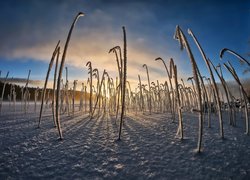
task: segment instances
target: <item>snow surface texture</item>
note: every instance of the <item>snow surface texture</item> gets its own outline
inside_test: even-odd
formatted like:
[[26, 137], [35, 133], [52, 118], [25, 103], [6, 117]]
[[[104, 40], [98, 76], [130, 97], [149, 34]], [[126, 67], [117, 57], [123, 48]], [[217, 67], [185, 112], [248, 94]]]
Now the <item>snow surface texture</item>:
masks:
[[200, 155], [194, 152], [197, 144], [197, 137], [198, 119], [197, 114], [188, 113], [184, 113], [184, 141], [175, 137], [178, 125], [177, 120], [173, 124], [169, 114], [159, 114], [145, 115], [141, 114], [127, 113], [124, 124], [121, 141], [117, 141], [119, 123], [115, 124], [115, 117], [107, 115], [105, 115], [100, 118], [91, 120], [85, 115], [78, 112], [74, 116], [61, 115], [64, 140], [58, 140], [58, 136], [57, 129], [54, 128], [51, 113], [47, 110], [44, 114], [41, 125], [41, 128], [37, 129], [38, 117], [38, 111], [36, 113], [10, 112], [7, 105], [5, 105], [0, 120], [0, 149], [1, 153], [0, 158], [0, 179], [112, 179], [206, 179], [250, 179], [250, 137], [244, 134], [244, 118], [237, 114], [237, 127], [232, 127], [228, 125], [228, 113], [224, 112], [225, 141], [219, 137], [219, 123], [216, 115], [212, 115], [212, 128], [207, 128], [206, 120], [204, 124], [204, 132], [203, 151]]

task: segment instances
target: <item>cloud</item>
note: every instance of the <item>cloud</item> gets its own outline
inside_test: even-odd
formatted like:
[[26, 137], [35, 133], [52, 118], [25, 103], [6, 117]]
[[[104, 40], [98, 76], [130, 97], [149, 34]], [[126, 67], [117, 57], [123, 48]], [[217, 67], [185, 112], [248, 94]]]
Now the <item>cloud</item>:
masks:
[[[70, 79], [86, 80], [88, 76], [86, 66], [87, 61], [91, 61], [94, 68], [98, 68], [102, 72], [105, 68], [110, 74], [114, 78], [118, 76], [116, 63], [114, 54], [108, 52], [110, 48], [118, 45], [123, 46], [122, 25], [126, 26], [128, 42], [128, 78], [131, 82], [131, 86], [136, 86], [138, 79], [140, 73], [143, 83], [147, 82], [145, 69], [141, 66], [144, 64], [148, 65], [151, 81], [157, 81], [164, 82], [167, 78], [163, 63], [154, 61], [155, 58], [160, 56], [168, 62], [170, 57], [173, 57], [178, 68], [179, 78], [183, 77], [184, 79], [192, 73], [190, 62], [185, 52], [181, 52], [176, 41], [172, 39], [174, 28], [176, 24], [182, 24], [186, 25], [193, 22], [185, 20], [191, 17], [197, 16], [197, 14], [192, 13], [184, 17], [179, 13], [181, 8], [184, 14], [186, 10], [182, 9], [184, 5], [179, 6], [177, 2], [173, 3], [169, 1], [126, 1], [126, 3], [119, 1], [109, 0], [104, 2], [99, 0], [91, 1], [78, 0], [74, 1], [63, 1], [59, 0], [51, 1], [28, 0], [24, 2], [16, 1], [1, 2], [2, 15], [0, 19], [2, 26], [0, 36], [1, 40], [0, 49], [1, 56], [10, 60], [15, 59], [32, 59], [35, 61], [42, 61], [48, 64], [58, 39], [61, 40], [61, 49], [63, 49], [66, 37], [75, 14], [82, 10], [87, 15], [79, 19], [73, 32], [69, 46], [65, 65], [69, 67]], [[197, 17], [198, 20], [206, 22], [202, 17]], [[169, 9], [165, 11], [165, 6]], [[207, 36], [204, 32], [202, 36]], [[192, 7], [188, 11], [192, 11]]]
[[[88, 78], [87, 69], [86, 65], [87, 61], [91, 61], [93, 68], [98, 68], [101, 72], [104, 68], [109, 72], [112, 77], [118, 76], [116, 61], [113, 53], [109, 54], [108, 52], [110, 48], [118, 45], [123, 46], [123, 38], [120, 23], [116, 23], [112, 14], [108, 11], [102, 10], [97, 8], [85, 16], [79, 19], [73, 32], [66, 57], [66, 66], [69, 66], [71, 79], [75, 79]], [[61, 52], [63, 49], [65, 41], [72, 20], [63, 21], [61, 24], [56, 23], [57, 28], [52, 24], [37, 24], [29, 28], [27, 24], [20, 24], [20, 28], [18, 40], [12, 47], [3, 51], [1, 55], [9, 59], [32, 59], [36, 61], [42, 61], [49, 63], [53, 51], [58, 40], [61, 39]], [[124, 13], [124, 16], [134, 21], [126, 25], [128, 41], [128, 78], [132, 83], [138, 81], [138, 74], [141, 74], [142, 81], [146, 80], [145, 69], [141, 66], [144, 64], [148, 64], [150, 75], [154, 81], [154, 79], [165, 80], [162, 76], [163, 72], [165, 76], [165, 71], [159, 63], [153, 60], [162, 53], [154, 47], [152, 47], [152, 44], [158, 44], [147, 39], [147, 34], [150, 30], [147, 26], [144, 33], [139, 33], [133, 29], [135, 23], [139, 23], [141, 20], [145, 23], [145, 19], [155, 21], [155, 18], [153, 14], [149, 12], [140, 12], [141, 16], [138, 16], [137, 7], [130, 10], [132, 11]], [[74, 73], [75, 69], [82, 70], [84, 75], [79, 76], [79, 74]], [[12, 38], [8, 37], [10, 41], [14, 41], [13, 36]], [[56, 34], [57, 29], [62, 29]], [[124, 21], [122, 17], [121, 19], [122, 23]], [[25, 29], [28, 32], [24, 33]], [[64, 5], [60, 4], [59, 7]], [[49, 28], [45, 26], [51, 26]]]

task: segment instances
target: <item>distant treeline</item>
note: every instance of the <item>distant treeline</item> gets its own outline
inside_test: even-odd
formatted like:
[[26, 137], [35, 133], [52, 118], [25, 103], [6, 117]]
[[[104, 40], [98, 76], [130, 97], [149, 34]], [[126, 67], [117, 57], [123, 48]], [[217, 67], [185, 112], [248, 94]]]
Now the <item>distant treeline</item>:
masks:
[[[19, 101], [21, 100], [22, 92], [21, 93], [22, 86], [20, 86], [16, 84], [12, 84], [12, 86], [14, 86], [16, 94], [16, 100]], [[10, 93], [11, 89], [11, 83], [6, 83], [3, 99], [4, 100], [8, 100], [8, 97]], [[33, 101], [34, 101], [35, 94], [35, 90], [38, 89], [33, 87], [28, 87], [28, 90], [30, 94], [30, 100]], [[81, 92], [80, 91], [76, 91], [75, 94], [75, 98], [76, 100], [80, 100], [80, 96]], [[2, 82], [0, 82], [0, 99], [2, 94], [4, 83]], [[41, 100], [42, 88], [39, 89], [39, 94], [38, 98], [39, 102]], [[47, 92], [50, 91], [50, 98], [52, 98], [52, 89], [47, 89]], [[89, 93], [87, 93], [86, 96], [87, 99], [89, 99]], [[70, 90], [67, 91], [70, 92]]]
[[[242, 81], [242, 83], [245, 89], [248, 96], [249, 101], [250, 99], [250, 79], [249, 79]], [[16, 98], [17, 101], [21, 100], [21, 90], [22, 86], [16, 84], [12, 84], [15, 88], [16, 94], [17, 95]], [[230, 82], [228, 83], [229, 87], [233, 93], [234, 94], [238, 94], [239, 88], [235, 83]], [[11, 83], [6, 83], [6, 85], [3, 99], [6, 100], [8, 100], [8, 95], [10, 94], [11, 84]], [[28, 87], [28, 88], [30, 95], [30, 100], [32, 101], [34, 100], [35, 92], [36, 88], [32, 87]], [[76, 91], [75, 94], [75, 98], [76, 100], [80, 100], [80, 91]], [[1, 98], [3, 87], [3, 82], [0, 81], [0, 98]], [[42, 88], [41, 89], [40, 87], [39, 92], [38, 100], [41, 100]], [[52, 94], [52, 89], [48, 89], [46, 90], [50, 91], [50, 98]], [[89, 94], [88, 92], [86, 96], [88, 100], [89, 98]], [[223, 90], [220, 84], [218, 84], [222, 91], [223, 93]], [[67, 91], [70, 92], [70, 90]], [[93, 97], [94, 99], [94, 96]], [[236, 97], [237, 99], [237, 96]]]

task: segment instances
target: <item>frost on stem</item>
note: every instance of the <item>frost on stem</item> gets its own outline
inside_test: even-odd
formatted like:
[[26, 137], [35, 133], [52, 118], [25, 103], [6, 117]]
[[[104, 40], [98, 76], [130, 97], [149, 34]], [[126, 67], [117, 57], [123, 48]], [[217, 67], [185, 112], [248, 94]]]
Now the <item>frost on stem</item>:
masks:
[[245, 62], [249, 67], [250, 65], [249, 61], [244, 58], [240, 55], [234, 51], [227, 48], [223, 48], [220, 52], [220, 58], [222, 59], [225, 52], [231, 53], [232, 54], [238, 58], [239, 58], [239, 61], [244, 64]]
[[59, 110], [59, 105], [60, 89], [61, 81], [62, 77], [62, 73], [64, 66], [66, 56], [67, 52], [67, 50], [71, 35], [74, 27], [79, 17], [84, 16], [84, 15], [81, 11], [75, 18], [72, 24], [68, 34], [67, 39], [65, 44], [64, 49], [62, 56], [59, 72], [57, 82], [57, 87], [56, 104], [56, 121], [58, 129], [60, 139], [62, 139], [62, 132], [60, 123]]
[[148, 68], [146, 64], [143, 64], [143, 67], [145, 67], [147, 75], [148, 84], [149, 88], [148, 93], [149, 91], [149, 96], [148, 100], [149, 110], [150, 115], [151, 115], [152, 109], [152, 102], [151, 93], [151, 89], [149, 75]]
[[[42, 97], [39, 116], [38, 129], [40, 126], [42, 117], [43, 109], [44, 102], [46, 93], [47, 85], [48, 80], [50, 72], [52, 68], [54, 61], [54, 60], [56, 56], [59, 52], [58, 50], [60, 41], [59, 40], [56, 46], [54, 51], [53, 52], [50, 63], [49, 64], [45, 80], [44, 85], [44, 87], [42, 93]], [[54, 117], [54, 111], [52, 111], [53, 113], [53, 119]], [[56, 125], [55, 120], [54, 121], [54, 125]]]
[[228, 60], [228, 65], [224, 63], [224, 67], [229, 71], [234, 78], [237, 83], [238, 84], [243, 95], [244, 104], [245, 114], [245, 128], [246, 128], [245, 132], [248, 136], [249, 134], [249, 125], [248, 110], [247, 103], [249, 103], [249, 102], [246, 91], [245, 90], [243, 87], [243, 86], [235, 70], [229, 61]]
[[124, 56], [123, 54], [124, 61], [122, 69], [123, 69], [123, 75], [122, 84], [123, 82], [122, 91], [122, 102], [121, 117], [120, 122], [119, 135], [118, 139], [119, 141], [121, 137], [121, 133], [123, 121], [124, 116], [125, 104], [125, 96], [126, 84], [127, 62], [127, 47], [126, 36], [126, 32], [125, 27], [122, 27], [123, 31], [124, 43]]
[[[168, 78], [170, 86], [170, 91], [173, 92], [173, 87], [172, 85], [170, 73], [168, 69], [164, 60], [160, 57], [156, 58], [155, 61], [159, 61], [158, 60], [162, 61], [163, 65], [164, 64], [165, 69], [167, 73]], [[174, 99], [173, 101], [174, 97], [174, 95], [172, 92], [172, 99], [171, 101], [171, 97], [169, 93], [170, 107], [170, 108], [172, 116], [173, 122], [175, 117], [174, 112]]]
[[189, 45], [187, 41], [185, 36], [179, 26], [177, 26], [176, 29], [174, 39], [178, 40], [179, 41], [181, 50], [182, 50], [185, 48], [190, 59], [190, 62], [192, 66], [193, 76], [195, 81], [196, 89], [198, 97], [198, 101], [199, 119], [199, 131], [197, 148], [197, 152], [201, 152], [201, 148], [203, 129], [203, 119], [202, 104], [201, 91], [199, 79], [197, 70], [198, 68], [192, 53]]
[[9, 73], [10, 72], [7, 72], [4, 82], [4, 84], [2, 90], [1, 100], [0, 105], [0, 115], [2, 112], [2, 105], [4, 94], [6, 84]]
[[[191, 36], [195, 42], [202, 56], [204, 61], [205, 61], [207, 68], [210, 74], [210, 79], [211, 77], [213, 87], [216, 97], [217, 111], [218, 109], [219, 114], [220, 130], [221, 138], [224, 138], [223, 122], [222, 118], [222, 114], [221, 109], [220, 100], [217, 84], [216, 84], [214, 76], [208, 60], [200, 44], [197, 39], [193, 33], [189, 28], [188, 31], [188, 32]], [[201, 81], [203, 81], [202, 78]]]

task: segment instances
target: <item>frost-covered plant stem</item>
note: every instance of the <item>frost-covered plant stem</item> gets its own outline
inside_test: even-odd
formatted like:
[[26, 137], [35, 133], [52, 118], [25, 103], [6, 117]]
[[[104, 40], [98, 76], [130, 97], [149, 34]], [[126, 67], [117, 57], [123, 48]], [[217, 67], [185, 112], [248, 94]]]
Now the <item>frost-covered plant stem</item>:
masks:
[[[104, 79], [104, 77], [106, 73], [106, 70], [104, 69], [101, 80], [99, 87], [99, 88], [96, 101], [94, 107], [93, 111], [92, 112], [91, 117], [92, 119], [95, 112], [97, 105], [100, 100], [101, 96], [101, 91], [102, 87], [104, 84], [105, 77]], [[99, 109], [100, 111], [100, 106]], [[98, 113], [99, 115], [99, 112]]]
[[210, 77], [212, 81], [212, 83], [216, 97], [217, 104], [217, 108], [219, 113], [220, 131], [221, 138], [224, 138], [223, 122], [222, 118], [221, 107], [219, 94], [217, 85], [215, 81], [213, 73], [208, 60], [202, 48], [197, 39], [190, 29], [188, 29], [188, 33], [191, 35], [195, 42], [199, 50], [200, 51], [205, 62], [208, 70], [210, 74]]
[[52, 55], [49, 66], [47, 72], [44, 84], [44, 87], [42, 93], [42, 97], [40, 109], [39, 118], [38, 124], [38, 128], [40, 127], [43, 110], [43, 107], [46, 93], [47, 85], [48, 80], [51, 69], [52, 68], [55, 57], [58, 52], [58, 49], [60, 41], [59, 40]]
[[229, 109], [230, 114], [228, 115], [230, 116], [229, 120], [229, 124], [232, 125], [234, 120], [231, 118], [233, 118], [232, 113], [232, 109], [230, 103], [228, 90], [227, 92], [227, 86], [225, 81], [223, 77], [223, 76], [220, 75], [216, 68], [210, 60], [209, 61], [210, 63], [214, 69], [221, 82], [223, 88], [225, 92], [226, 97]]
[[92, 85], [93, 87], [92, 83], [93, 85], [93, 79], [92, 81], [93, 75], [92, 66], [91, 61], [88, 61], [86, 65], [86, 66], [90, 67], [88, 68], [89, 72], [88, 73], [90, 77], [89, 78], [89, 87], [90, 91], [89, 104], [89, 114], [91, 117], [92, 113], [92, 98], [93, 92]]
[[75, 112], [75, 93], [77, 84], [77, 80], [74, 80], [73, 85], [73, 93], [72, 100], [73, 112], [73, 116]]
[[240, 62], [245, 63], [249, 66], [250, 66], [250, 65], [249, 61], [244, 58], [240, 55], [232, 50], [231, 50], [227, 48], [223, 48], [220, 52], [220, 58], [222, 58], [225, 52], [228, 52], [234, 55], [239, 58]]
[[60, 93], [60, 89], [62, 74], [63, 69], [65, 61], [67, 50], [71, 35], [74, 27], [79, 17], [83, 16], [84, 14], [80, 12], [75, 18], [72, 24], [69, 32], [68, 35], [64, 48], [64, 50], [62, 56], [59, 72], [57, 82], [57, 88], [56, 105], [56, 119], [59, 135], [61, 140], [63, 138], [62, 136], [62, 132], [60, 123], [59, 110], [59, 103]]
[[1, 100], [0, 105], [0, 115], [2, 112], [2, 106], [4, 94], [5, 89], [7, 80], [9, 73], [10, 72], [7, 72], [4, 82], [4, 84], [2, 90]]
[[27, 103], [29, 94], [28, 87], [29, 80], [31, 71], [30, 69], [28, 75], [26, 82], [25, 89], [24, 87], [25, 93], [25, 115], [27, 112]]
[[152, 110], [152, 106], [151, 91], [150, 81], [149, 77], [148, 68], [146, 64], [143, 64], [143, 67], [145, 67], [147, 75], [148, 84], [149, 90], [149, 96], [148, 100], [149, 108], [149, 112], [151, 115]]
[[144, 111], [144, 100], [143, 96], [142, 87], [140, 75], [138, 75], [139, 83], [140, 94], [140, 98], [138, 99], [140, 99], [139, 104], [140, 102], [140, 109], [143, 113]]
[[185, 47], [187, 51], [188, 56], [189, 56], [192, 67], [194, 80], [195, 80], [196, 89], [198, 97], [198, 103], [199, 121], [199, 132], [197, 148], [197, 152], [201, 152], [201, 147], [203, 131], [203, 117], [202, 106], [201, 91], [198, 74], [197, 72], [197, 68], [198, 68], [193, 55], [190, 48], [185, 36], [179, 26], [177, 26], [176, 29], [175, 35], [175, 39], [179, 41], [181, 48], [181, 50]]
[[247, 102], [249, 102], [248, 99], [247, 94], [244, 88], [243, 87], [241, 82], [235, 70], [231, 64], [232, 63], [228, 62], [229, 65], [228, 65], [224, 63], [224, 67], [231, 73], [235, 80], [238, 84], [240, 88], [241, 92], [243, 96], [244, 103], [245, 115], [245, 122], [246, 130], [245, 132], [248, 136], [249, 134], [249, 124], [248, 111]]
[[121, 138], [121, 134], [123, 121], [124, 116], [125, 104], [125, 97], [126, 83], [127, 67], [127, 49], [126, 32], [125, 27], [122, 27], [123, 31], [124, 43], [124, 53], [123, 51], [124, 55], [123, 54], [124, 61], [123, 66], [121, 66], [123, 70], [123, 74], [122, 78], [123, 76], [122, 83], [123, 83], [122, 90], [122, 104], [121, 115], [120, 124], [118, 140], [122, 139]]
[[[160, 57], [159, 57], [154, 60], [158, 61], [158, 60], [162, 61], [162, 62], [164, 65], [165, 69], [167, 73], [168, 79], [170, 86], [170, 91], [173, 91], [173, 88], [171, 80], [170, 73], [168, 69], [164, 60]], [[174, 120], [175, 117], [174, 112], [174, 99], [173, 101], [174, 97], [175, 96], [173, 96], [171, 101], [171, 97], [170, 99], [170, 103], [169, 103], [172, 116], [173, 120]], [[173, 95], [175, 94], [171, 94]]]
[[52, 111], [54, 124], [56, 127], [57, 122], [56, 124], [56, 112], [55, 114], [56, 106], [55, 102], [56, 100], [56, 82], [57, 74], [58, 64], [60, 52], [60, 47], [58, 47], [57, 50], [56, 65], [55, 63], [54, 76], [53, 88], [52, 107]]
[[175, 64], [174, 66], [174, 70], [173, 68], [174, 74], [175, 88], [176, 92], [177, 106], [178, 106], [177, 108], [179, 119], [179, 123], [177, 133], [178, 136], [180, 134], [181, 141], [183, 138], [183, 126], [182, 115], [181, 108], [182, 110], [180, 99], [178, 84], [177, 70], [177, 66]]

